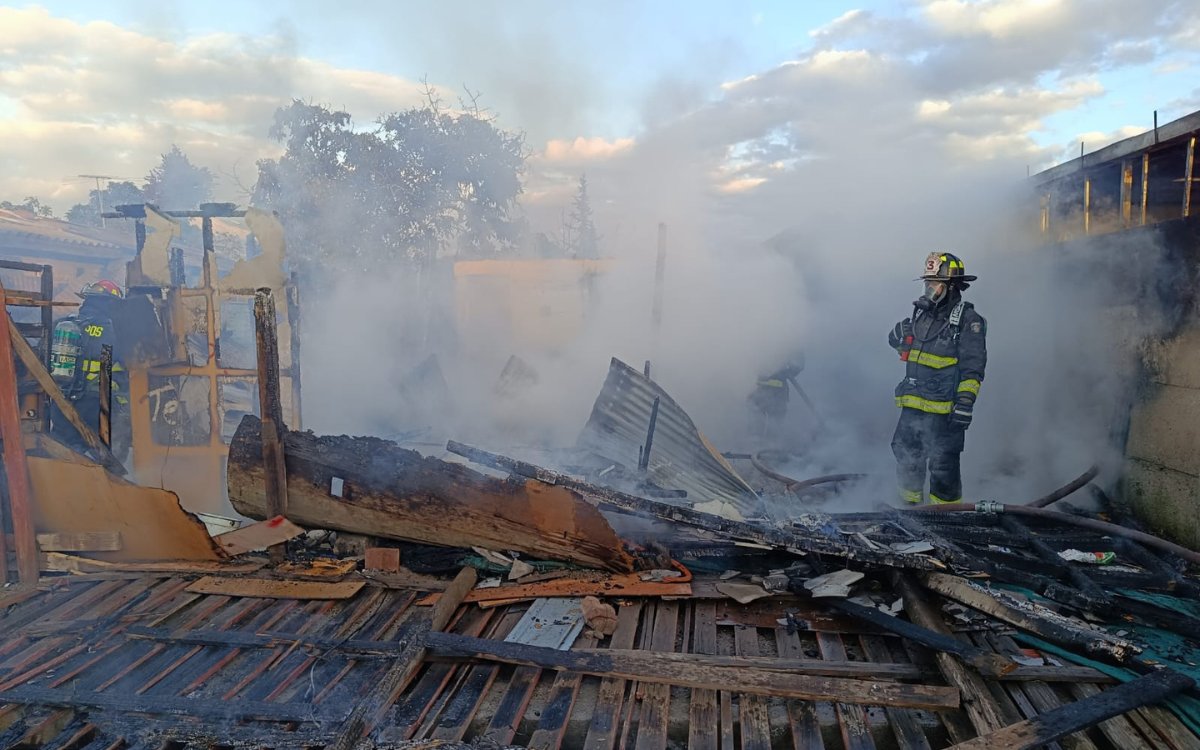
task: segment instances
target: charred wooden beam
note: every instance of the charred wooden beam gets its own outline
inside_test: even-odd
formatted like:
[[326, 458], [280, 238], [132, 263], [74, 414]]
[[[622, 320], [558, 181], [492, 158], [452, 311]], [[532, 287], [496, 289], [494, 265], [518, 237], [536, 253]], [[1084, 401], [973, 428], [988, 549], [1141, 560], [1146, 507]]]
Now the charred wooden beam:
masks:
[[444, 633], [430, 633], [426, 642], [436, 651], [513, 664], [639, 681], [643, 683], [675, 685], [698, 689], [715, 690], [735, 686], [739, 693], [858, 704], [942, 710], [959, 707], [959, 698], [957, 689], [938, 686], [905, 684], [867, 680], [783, 673], [758, 669], [722, 667], [660, 658], [662, 654], [652, 652], [595, 650], [585, 651], [566, 651]]
[[590, 503], [681, 523], [734, 539], [759, 543], [795, 552], [828, 555], [869, 564], [921, 570], [941, 570], [944, 566], [931, 558], [919, 555], [904, 555], [885, 550], [847, 544], [827, 536], [793, 529], [785, 530], [725, 518], [686, 507], [674, 506], [589, 483], [564, 474], [450, 440], [447, 450], [477, 463], [544, 483], [574, 490]]
[[[261, 421], [260, 428], [267, 516], [272, 518], [287, 515], [288, 498], [285, 453], [282, 436], [287, 429], [282, 416], [279, 363], [275, 304], [271, 288], [265, 287], [256, 290], [254, 301], [258, 386]], [[284, 556], [284, 545], [278, 544], [269, 548], [272, 561], [281, 562]]]
[[1013, 671], [1019, 665], [1004, 656], [971, 645], [952, 636], [938, 632], [884, 613], [876, 609], [845, 600], [830, 599], [830, 606], [865, 622], [939, 652], [953, 654], [987, 676], [998, 677]]
[[1078, 625], [1046, 608], [1019, 602], [1002, 592], [987, 590], [962, 578], [938, 573], [925, 574], [923, 581], [926, 587], [944, 596], [1055, 643], [1083, 649], [1088, 653], [1106, 655], [1120, 661], [1128, 660], [1141, 651], [1134, 643], [1097, 630], [1088, 629], [1082, 623]]
[[[289, 520], [301, 525], [446, 546], [517, 550], [542, 559], [564, 560], [589, 567], [628, 572], [634, 562], [603, 515], [574, 490], [533, 481], [514, 481], [485, 476], [464, 465], [426, 457], [378, 438], [319, 437], [307, 432], [288, 431], [283, 440], [287, 475]], [[264, 487], [261, 423], [255, 416], [245, 416], [230, 447], [227, 476], [230, 501], [239, 513], [257, 519], [270, 517]]]
[[971, 740], [954, 745], [950, 750], [984, 750], [998, 747], [1019, 749], [1040, 747], [1072, 733], [1086, 729], [1105, 720], [1143, 706], [1147, 706], [1194, 686], [1195, 682], [1189, 677], [1173, 670], [1165, 669], [1104, 691], [1092, 697], [1063, 706]]

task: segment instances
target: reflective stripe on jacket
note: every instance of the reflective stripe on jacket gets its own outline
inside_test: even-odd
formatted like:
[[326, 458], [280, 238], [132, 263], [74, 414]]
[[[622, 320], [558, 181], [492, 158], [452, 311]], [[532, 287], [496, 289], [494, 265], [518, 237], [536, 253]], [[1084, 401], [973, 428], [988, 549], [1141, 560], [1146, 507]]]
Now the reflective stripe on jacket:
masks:
[[[897, 385], [895, 392], [896, 406], [936, 414], [950, 414], [955, 402], [973, 403], [978, 395], [986, 366], [986, 321], [973, 307], [956, 296], [933, 311], [918, 314], [913, 322], [913, 342], [906, 364], [905, 378]], [[960, 304], [961, 308], [957, 316], [953, 313]]]

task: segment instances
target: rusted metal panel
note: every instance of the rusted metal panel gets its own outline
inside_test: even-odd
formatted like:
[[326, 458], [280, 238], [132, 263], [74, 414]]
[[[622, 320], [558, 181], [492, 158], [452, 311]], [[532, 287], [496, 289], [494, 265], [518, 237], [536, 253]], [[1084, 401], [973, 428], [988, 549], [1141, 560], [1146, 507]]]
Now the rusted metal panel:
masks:
[[647, 477], [661, 488], [687, 490], [687, 499], [671, 499], [666, 502], [696, 506], [715, 502], [733, 509], [742, 517], [754, 514], [760, 501], [754, 491], [703, 435], [685, 411], [657, 383], [614, 357], [608, 375], [578, 442], [578, 447], [591, 451], [609, 460], [632, 468], [639, 464], [639, 448], [644, 446], [655, 400], [659, 401], [652, 448], [647, 462]]

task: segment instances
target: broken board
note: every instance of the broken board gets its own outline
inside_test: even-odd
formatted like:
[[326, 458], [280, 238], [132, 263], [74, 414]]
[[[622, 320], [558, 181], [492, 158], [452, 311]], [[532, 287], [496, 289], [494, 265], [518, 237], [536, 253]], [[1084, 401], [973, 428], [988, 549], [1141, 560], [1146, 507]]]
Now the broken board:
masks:
[[87, 551], [87, 557], [116, 562], [179, 560], [216, 561], [226, 557], [209, 535], [204, 525], [180, 506], [178, 496], [167, 490], [135, 485], [109, 474], [102, 466], [31, 456], [27, 459], [31, 480], [35, 529], [40, 534], [72, 534], [119, 533], [122, 544], [118, 550]]
[[366, 585], [365, 581], [357, 580], [334, 582], [304, 581], [251, 578], [231, 578], [208, 576], [198, 580], [187, 587], [186, 591], [190, 593], [236, 597], [317, 600], [334, 600], [347, 599], [355, 595]]
[[230, 556], [234, 556], [257, 550], [264, 550], [271, 546], [285, 542], [304, 534], [304, 530], [281, 515], [270, 519], [248, 525], [219, 535], [214, 538], [218, 545]]

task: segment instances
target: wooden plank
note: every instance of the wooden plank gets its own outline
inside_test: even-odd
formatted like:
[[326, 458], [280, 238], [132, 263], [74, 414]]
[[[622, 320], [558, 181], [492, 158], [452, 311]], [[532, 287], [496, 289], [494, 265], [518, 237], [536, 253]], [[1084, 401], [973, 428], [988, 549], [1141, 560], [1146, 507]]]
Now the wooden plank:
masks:
[[[930, 675], [914, 664], [893, 662], [877, 664], [859, 661], [824, 661], [819, 659], [752, 656], [713, 655], [692, 653], [656, 652], [652, 655], [658, 661], [693, 667], [717, 667], [735, 669], [742, 668], [799, 674], [867, 678], [890, 681], [901, 680], [919, 680]], [[645, 652], [636, 650], [606, 649], [574, 649], [575, 653], [587, 656], [607, 654], [616, 657], [635, 657], [646, 656]]]
[[[741, 747], [745, 750], [771, 750], [770, 731], [767, 701], [762, 697], [751, 695], [741, 695], [738, 702], [739, 706], [741, 737]], [[754, 627], [735, 627], [735, 649], [738, 656], [756, 657], [759, 653], [758, 630]]]
[[572, 651], [562, 651], [468, 638], [451, 634], [430, 633], [427, 644], [435, 651], [549, 669], [574, 671], [601, 676], [616, 676], [648, 683], [673, 685], [716, 690], [736, 683], [740, 692], [762, 695], [836, 701], [855, 704], [937, 709], [957, 708], [959, 704], [957, 689], [937, 686], [900, 684], [877, 681], [791, 674], [762, 670], [682, 665], [658, 658], [653, 652], [634, 657], [602, 655], [582, 655]]
[[[1000, 747], [1017, 749], [1038, 747], [1141, 706], [1149, 705], [1195, 685], [1191, 678], [1172, 670], [1164, 669], [1081, 700], [966, 742], [955, 745], [952, 750], [983, 750]], [[1123, 750], [1131, 745], [1117, 745]]]
[[304, 534], [304, 530], [281, 515], [277, 515], [267, 520], [261, 521], [215, 536], [214, 540], [228, 555], [234, 556], [257, 550], [263, 550], [274, 545], [280, 544]]
[[1146, 706], [1133, 713], [1141, 715], [1156, 734], [1174, 750], [1200, 750], [1200, 739], [1170, 710], [1157, 706]]
[[488, 742], [503, 746], [510, 744], [518, 729], [520, 721], [537, 686], [542, 671], [539, 667], [521, 666], [514, 671], [504, 694], [488, 727], [482, 736]]
[[[1019, 720], [1018, 716], [1008, 716], [1002, 711], [979, 674], [963, 665], [958, 659], [947, 652], [935, 652], [935, 660], [946, 681], [961, 691], [962, 705], [976, 733], [981, 735], [986, 734]], [[895, 580], [898, 592], [903, 596], [905, 611], [914, 623], [929, 630], [953, 637], [938, 611], [933, 608], [920, 586], [906, 574], [898, 574]], [[953, 740], [957, 742], [965, 740], [955, 722], [944, 722]]]
[[[584, 744], [584, 750], [608, 750], [612, 748], [616, 739], [617, 721], [625, 693], [626, 680], [617, 678], [607, 678], [601, 681], [595, 707]], [[643, 606], [639, 599], [618, 608], [618, 623], [610, 643], [615, 648], [630, 649], [634, 643]]]
[[[691, 691], [689, 711], [689, 736], [688, 747], [692, 750], [717, 750], [718, 742], [719, 718], [717, 711], [717, 691], [696, 688]], [[695, 602], [695, 612], [692, 643], [692, 656], [701, 655], [713, 655], [717, 653], [716, 603], [709, 601]]]
[[[447, 663], [435, 663], [429, 665], [424, 673], [398, 702], [388, 722], [404, 739], [411, 739], [417, 734], [428, 714], [435, 709], [438, 699], [444, 692], [460, 665]], [[495, 612], [469, 608], [454, 628], [465, 635], [479, 636], [488, 625]]]
[[[645, 689], [640, 712], [635, 750], [665, 750], [666, 746], [670, 703], [670, 684], [649, 684]], [[678, 626], [679, 602], [663, 602], [656, 604], [654, 628], [650, 648], [656, 652], [669, 652], [674, 651]]]
[[42, 552], [114, 551], [122, 549], [122, 539], [119, 531], [110, 531], [106, 532], [48, 533], [36, 534], [37, 545]]
[[[288, 518], [300, 525], [445, 546], [519, 550], [539, 559], [565, 560], [589, 567], [625, 572], [633, 570], [633, 560], [604, 516], [575, 491], [530, 480], [515, 482], [484, 475], [463, 464], [428, 457], [381, 439], [315, 435], [291, 430], [284, 437], [288, 495]], [[233, 507], [245, 516], [261, 519], [269, 516], [264, 489], [261, 422], [251, 414], [243, 417], [228, 451], [228, 494]]]
[[[1009, 683], [1004, 686], [1010, 693], [1020, 690], [1034, 710], [1035, 714], [1045, 713], [1063, 706], [1063, 702], [1050, 685], [1043, 681], [1034, 680], [1017, 684]], [[1061, 738], [1058, 744], [1065, 750], [1096, 750], [1096, 744], [1083, 732], [1077, 732]], [[989, 640], [999, 648], [1011, 653], [1017, 653], [1020, 647], [1008, 636], [989, 636]]]
[[[0, 438], [7, 485], [7, 520], [12, 529], [14, 542], [13, 549], [20, 583], [29, 586], [36, 584], [39, 576], [38, 550], [35, 543], [31, 483], [21, 431], [21, 416], [13, 351], [14, 343], [11, 336], [0, 334]], [[8, 314], [4, 288], [0, 285], [0, 311], [15, 337], [24, 343], [24, 339], [15, 330]], [[0, 512], [1, 523], [5, 514]], [[0, 578], [0, 585], [7, 581]], [[0, 534], [4, 532], [0, 522]]]
[[[559, 674], [555, 679], [535, 730], [527, 746], [531, 750], [557, 750], [562, 744], [567, 725], [578, 691], [582, 678], [579, 674], [565, 672]], [[582, 636], [578, 643], [588, 648], [595, 645], [596, 639], [589, 636]]]
[[334, 582], [241, 578], [206, 576], [191, 584], [186, 590], [191, 593], [237, 597], [247, 597], [289, 599], [315, 599], [322, 600], [351, 598], [366, 585], [366, 581], [356, 580]]
[[[561, 579], [532, 584], [524, 584], [472, 590], [466, 599], [467, 604], [532, 598], [561, 597], [605, 596], [618, 597], [644, 596], [651, 597], [689, 596], [691, 591], [690, 583], [674, 583], [642, 581], [637, 573], [609, 575], [599, 580]], [[430, 605], [437, 602], [442, 594], [434, 592], [418, 601], [418, 605]]]
[[42, 553], [41, 560], [42, 570], [50, 572], [62, 572], [82, 574], [115, 572], [140, 573], [173, 573], [190, 574], [201, 573], [237, 575], [253, 572], [261, 569], [265, 563], [258, 561], [240, 563], [202, 560], [191, 561], [113, 562], [80, 557], [54, 552]]
[[407, 649], [380, 679], [367, 698], [357, 704], [341, 728], [336, 740], [328, 746], [329, 750], [351, 750], [360, 744], [383, 710], [395, 701], [419, 669], [427, 653], [425, 641], [429, 633], [440, 631], [445, 628], [466, 594], [475, 585], [476, 575], [474, 568], [467, 567], [462, 569], [447, 589], [443, 598], [431, 611], [416, 611], [412, 619]]
[[[910, 709], [888, 708], [885, 711], [890, 726], [896, 738], [897, 746], [903, 750], [930, 750], [930, 745], [916, 713]], [[865, 635], [859, 637], [863, 652], [870, 661], [869, 667], [881, 666], [880, 662], [890, 662], [892, 657], [885, 641], [881, 636]]]
[[[871, 736], [870, 727], [867, 715], [862, 706], [848, 703], [839, 696], [834, 696], [836, 712], [838, 716], [842, 739], [847, 750], [874, 750], [875, 745]], [[846, 660], [846, 651], [839, 635], [817, 632], [816, 636], [821, 655], [836, 660]]]
[[[1097, 728], [1113, 745], [1121, 750], [1153, 750], [1154, 746], [1145, 739], [1125, 716], [1114, 716], [1099, 723]], [[1086, 700], [1094, 698], [1102, 693], [1101, 689], [1091, 684], [1070, 685], [1068, 691], [1079, 701]]]
[[[472, 664], [444, 709], [439, 721], [429, 737], [434, 740], [459, 741], [464, 737], [479, 707], [501, 668], [499, 664], [492, 663]], [[521, 617], [520, 612], [505, 612], [489, 637], [493, 638], [504, 638]]]
[[[256, 347], [257, 381], [261, 420], [261, 440], [266, 516], [270, 519], [286, 516], [288, 509], [288, 487], [283, 436], [288, 431], [282, 416], [282, 409], [275, 304], [272, 291], [268, 286], [256, 290], [254, 297], [254, 310]], [[270, 547], [271, 559], [278, 562], [284, 559], [284, 550], [280, 542]]]
[[[786, 701], [790, 726], [795, 750], [824, 750], [824, 742], [813, 702], [790, 699]], [[785, 627], [777, 627], [775, 631], [778, 652], [781, 658], [796, 658], [803, 653], [797, 633], [789, 633]]]

